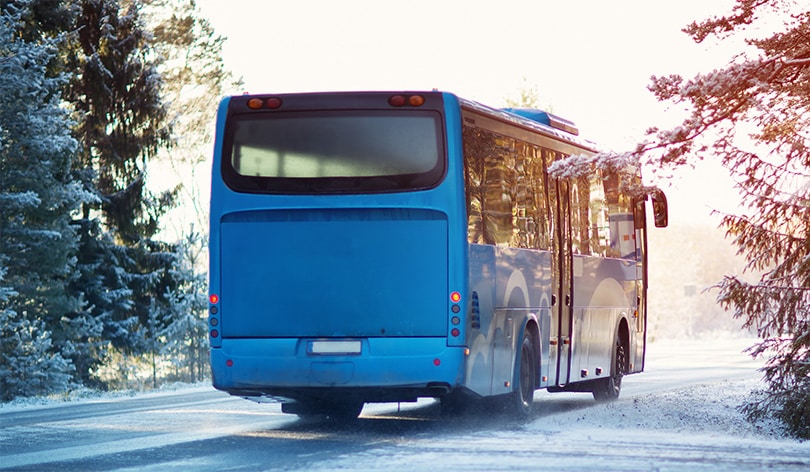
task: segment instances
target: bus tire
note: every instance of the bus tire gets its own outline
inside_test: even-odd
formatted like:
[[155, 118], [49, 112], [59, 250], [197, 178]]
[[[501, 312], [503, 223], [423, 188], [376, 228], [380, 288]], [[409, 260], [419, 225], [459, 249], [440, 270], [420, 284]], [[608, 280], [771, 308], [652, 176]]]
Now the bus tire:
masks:
[[617, 333], [615, 341], [612, 358], [611, 375], [597, 382], [592, 392], [595, 400], [599, 402], [612, 401], [618, 399], [621, 391], [621, 387], [622, 379], [626, 373], [627, 359], [627, 350], [625, 344], [622, 340], [621, 336]]
[[514, 385], [514, 389], [510, 396], [510, 409], [516, 417], [523, 418], [527, 418], [531, 416], [533, 405], [533, 401], [537, 372], [537, 363], [536, 348], [531, 335], [528, 330], [525, 330], [521, 344], [517, 354], [516, 361]]

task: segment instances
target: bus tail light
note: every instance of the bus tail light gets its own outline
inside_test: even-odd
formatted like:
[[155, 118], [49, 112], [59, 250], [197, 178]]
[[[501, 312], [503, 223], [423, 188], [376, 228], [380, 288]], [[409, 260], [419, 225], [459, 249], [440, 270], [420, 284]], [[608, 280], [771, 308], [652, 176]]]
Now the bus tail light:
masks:
[[462, 318], [458, 315], [462, 312], [461, 303], [463, 298], [460, 291], [453, 291], [449, 293], [450, 307], [450, 319], [449, 342], [453, 345], [457, 345], [463, 341], [461, 328], [462, 322]]
[[277, 97], [272, 97], [265, 99], [255, 97], [248, 100], [246, 105], [252, 110], [258, 110], [263, 108], [268, 109], [274, 110], [282, 106], [282, 100]]
[[424, 96], [420, 95], [412, 95], [408, 96], [404, 95], [394, 95], [389, 97], [388, 104], [394, 107], [401, 107], [407, 105], [414, 107], [418, 107], [424, 105], [425, 101]]
[[219, 307], [220, 297], [215, 293], [211, 293], [209, 296], [209, 315], [208, 319], [210, 328], [209, 335], [213, 346], [217, 346], [220, 341], [220, 334], [219, 330], [220, 320]]

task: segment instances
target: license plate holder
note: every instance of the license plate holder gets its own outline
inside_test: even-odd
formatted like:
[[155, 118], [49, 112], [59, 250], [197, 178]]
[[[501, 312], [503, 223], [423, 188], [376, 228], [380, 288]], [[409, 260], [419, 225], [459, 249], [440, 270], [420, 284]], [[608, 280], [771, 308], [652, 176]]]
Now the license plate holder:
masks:
[[360, 355], [362, 352], [362, 342], [359, 340], [312, 340], [308, 342], [307, 354], [312, 355]]

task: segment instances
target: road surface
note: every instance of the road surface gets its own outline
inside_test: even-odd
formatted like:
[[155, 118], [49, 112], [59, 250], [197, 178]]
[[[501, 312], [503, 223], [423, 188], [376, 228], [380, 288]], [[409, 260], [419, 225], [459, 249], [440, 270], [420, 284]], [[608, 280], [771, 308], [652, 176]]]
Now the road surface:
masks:
[[751, 341], [715, 340], [651, 344], [645, 373], [625, 378], [621, 400], [608, 404], [596, 404], [589, 394], [536, 394], [535, 415], [529, 420], [517, 421], [485, 411], [450, 418], [442, 415], [437, 402], [427, 399], [414, 404], [368, 404], [357, 422], [350, 424], [306, 421], [281, 413], [279, 404], [257, 404], [200, 386], [171, 392], [32, 406], [5, 406], [0, 409], [0, 470], [131, 470], [135, 471], [282, 470], [538, 470], [802, 470], [810, 470], [810, 444], [784, 438], [773, 424], [751, 425], [735, 409], [750, 389], [758, 386], [758, 363], [739, 352]]

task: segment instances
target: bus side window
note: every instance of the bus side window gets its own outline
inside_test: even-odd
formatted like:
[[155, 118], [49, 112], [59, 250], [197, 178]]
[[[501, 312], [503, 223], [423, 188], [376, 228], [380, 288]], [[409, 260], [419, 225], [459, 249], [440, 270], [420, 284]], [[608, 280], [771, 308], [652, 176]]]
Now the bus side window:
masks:
[[518, 141], [516, 148], [516, 160], [515, 193], [513, 214], [515, 219], [514, 223], [517, 247], [550, 250], [548, 206], [548, 194], [546, 187], [547, 178], [541, 149], [528, 143]]
[[571, 186], [572, 249], [574, 254], [591, 255], [591, 250], [590, 199], [590, 184], [586, 177], [580, 177], [573, 180]]
[[465, 168], [465, 190], [467, 202], [468, 232], [468, 242], [475, 244], [504, 245], [510, 244], [513, 238], [513, 216], [512, 211], [514, 196], [512, 161], [512, 144], [506, 139], [488, 131], [465, 126], [463, 132]]
[[610, 257], [635, 258], [636, 253], [635, 244], [635, 235], [634, 212], [632, 198], [621, 190], [619, 180], [619, 175], [614, 173], [607, 176], [604, 180], [610, 230]]
[[463, 131], [465, 170], [465, 184], [468, 230], [468, 242], [475, 244], [485, 244], [546, 250], [552, 249], [547, 178], [544, 150], [537, 146], [483, 129], [465, 126]]
[[515, 199], [514, 140], [510, 138], [493, 134], [492, 147], [485, 158], [483, 186], [485, 187], [483, 207], [482, 211], [485, 233], [490, 234], [496, 245], [509, 247], [514, 246], [515, 231], [514, 230], [513, 203]]
[[482, 131], [474, 128], [465, 126], [463, 130], [463, 136], [465, 168], [465, 190], [467, 205], [468, 241], [475, 244], [495, 244], [490, 235], [485, 233], [485, 228], [483, 216], [484, 197], [485, 189], [483, 182], [485, 171], [485, 154], [487, 150], [486, 137]]
[[611, 244], [609, 218], [609, 213], [605, 193], [605, 183], [601, 172], [597, 169], [591, 176], [588, 182], [590, 186], [590, 209], [591, 248], [593, 255], [597, 255], [603, 257], [611, 256]]

